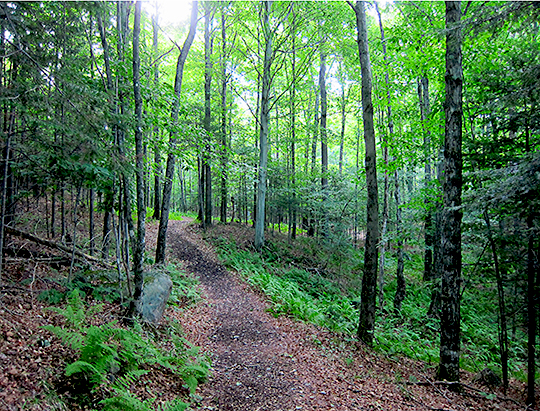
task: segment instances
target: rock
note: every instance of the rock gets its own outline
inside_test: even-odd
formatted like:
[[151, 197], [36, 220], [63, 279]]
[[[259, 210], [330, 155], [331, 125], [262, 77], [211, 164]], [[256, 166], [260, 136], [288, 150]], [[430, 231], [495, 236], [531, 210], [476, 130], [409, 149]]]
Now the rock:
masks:
[[166, 274], [162, 272], [154, 272], [153, 271], [144, 273], [144, 282], [142, 294], [136, 305], [137, 312], [141, 315], [143, 321], [155, 324], [161, 320], [173, 285], [170, 277]]

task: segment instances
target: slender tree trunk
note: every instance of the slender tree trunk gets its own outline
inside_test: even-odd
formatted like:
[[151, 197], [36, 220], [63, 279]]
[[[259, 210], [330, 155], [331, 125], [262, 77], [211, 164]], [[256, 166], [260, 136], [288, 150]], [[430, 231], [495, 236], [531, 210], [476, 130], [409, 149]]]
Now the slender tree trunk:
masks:
[[212, 78], [211, 75], [212, 65], [211, 58], [213, 46], [213, 41], [210, 35], [210, 27], [213, 16], [210, 3], [206, 1], [205, 6], [206, 10], [205, 17], [205, 71], [204, 78], [205, 114], [203, 123], [206, 133], [205, 149], [203, 156], [203, 167], [205, 179], [205, 188], [204, 192], [205, 204], [205, 227], [212, 224], [212, 179], [210, 162], [211, 144], [211, 82]]
[[2, 277], [3, 279], [4, 245], [5, 234], [4, 225], [6, 220], [5, 218], [7, 207], [6, 208], [8, 182], [9, 166], [9, 162], [11, 147], [11, 131], [7, 135], [4, 150], [2, 181], [1, 202], [0, 229], [0, 285], [3, 285]]
[[[222, 47], [221, 64], [222, 72], [221, 95], [221, 139], [220, 143], [221, 177], [220, 196], [221, 194], [220, 215], [220, 223], [227, 223], [227, 199], [228, 195], [227, 190], [227, 136], [227, 82], [228, 80], [227, 73], [226, 33], [226, 10], [224, 5], [222, 10], [221, 19], [221, 33]], [[234, 221], [234, 208], [233, 211], [233, 216], [232, 221]]]
[[[383, 159], [385, 165], [384, 178], [383, 209], [382, 218], [383, 218], [381, 230], [381, 242], [378, 284], [379, 292], [379, 305], [382, 310], [384, 303], [384, 287], [385, 269], [386, 237], [389, 214], [389, 180], [388, 169], [389, 163], [388, 140], [385, 132], [382, 139]], [[383, 49], [383, 59], [385, 63], [385, 78], [387, 105], [387, 114], [389, 135], [389, 139], [393, 140], [394, 126], [392, 116], [388, 59], [384, 29], [381, 16], [377, 2], [375, 2], [375, 7], [378, 18], [380, 32]], [[397, 171], [396, 176], [397, 179]]]
[[484, 217], [486, 224], [488, 239], [492, 250], [497, 287], [499, 308], [499, 347], [501, 359], [501, 364], [503, 379], [503, 387], [505, 395], [508, 388], [508, 345], [507, 324], [505, 302], [504, 285], [505, 279], [500, 268], [498, 256], [495, 242], [493, 238], [489, 215], [487, 208], [484, 212]]
[[265, 208], [266, 187], [268, 152], [269, 119], [270, 107], [271, 69], [273, 54], [273, 34], [270, 28], [269, 22], [269, 18], [271, 10], [271, 1], [265, 0], [263, 4], [263, 25], [262, 30], [264, 35], [265, 45], [265, 50], [263, 64], [263, 69], [261, 99], [260, 132], [260, 145], [259, 174], [257, 198], [257, 216], [255, 224], [255, 248], [260, 251], [264, 244]]
[[[105, 27], [100, 12], [97, 13], [98, 28], [100, 33], [100, 37], [103, 50], [103, 55], [106, 77], [106, 89], [109, 95], [110, 103], [110, 110], [113, 117], [117, 115], [116, 102], [111, 102], [114, 98], [114, 90], [110, 59], [109, 46], [107, 40]], [[104, 194], [104, 217], [103, 224], [102, 247], [102, 258], [106, 259], [109, 255], [109, 251], [111, 224], [111, 214], [113, 213], [114, 191], [112, 188], [110, 190], [106, 190]], [[116, 145], [118, 131], [118, 127], [115, 122], [112, 128]], [[110, 185], [114, 187], [114, 180]]]
[[205, 223], [205, 202], [204, 198], [205, 192], [205, 175], [203, 155], [202, 153], [199, 153], [197, 160], [198, 194], [198, 217], [197, 219], [201, 222], [203, 229], [206, 228]]
[[404, 244], [402, 230], [402, 217], [401, 206], [399, 173], [397, 169], [395, 172], [395, 191], [394, 193], [396, 205], [396, 225], [397, 247], [398, 259], [397, 263], [396, 278], [397, 283], [396, 286], [396, 292], [394, 298], [394, 310], [397, 314], [401, 309], [402, 303], [406, 295], [406, 284], [404, 274]]
[[[158, 142], [160, 131], [157, 125], [153, 127], [154, 151], [154, 163], [155, 167], [154, 174], [154, 196], [153, 207], [154, 209], [152, 217], [154, 219], [159, 220], [161, 209], [161, 177], [162, 173], [161, 156]], [[152, 15], [153, 37], [153, 46], [154, 58], [158, 59], [158, 15], [157, 11]], [[157, 90], [159, 83], [159, 64], [156, 60], [154, 72], [154, 86]]]
[[[177, 137], [176, 132], [172, 132], [170, 138], [170, 150], [167, 159], [166, 173], [164, 183], [162, 201], [162, 205], [156, 250], [156, 264], [164, 264], [165, 260], [166, 239], [167, 233], [173, 179], [175, 166], [175, 156], [174, 152], [177, 144]], [[194, 38], [196, 29], [198, 8], [198, 0], [192, 2], [192, 10], [190, 28], [187, 38], [181, 50], [177, 61], [175, 81], [175, 99], [171, 115], [173, 124], [177, 125], [178, 121], [180, 105], [180, 98], [182, 81], [184, 65], [190, 48]]]
[[90, 188], [89, 193], [89, 254], [93, 256], [95, 247], [94, 230], [95, 226], [94, 221], [94, 205], [95, 193], [93, 188]]
[[527, 308], [528, 320], [527, 327], [528, 339], [527, 346], [528, 350], [527, 383], [527, 395], [526, 404], [531, 407], [536, 407], [535, 390], [536, 366], [536, 349], [537, 321], [538, 298], [537, 285], [535, 275], [539, 269], [537, 266], [539, 262], [535, 260], [534, 245], [535, 234], [534, 229], [534, 220], [532, 212], [527, 219], [528, 236], [527, 257], [527, 301]]
[[[51, 195], [51, 223], [50, 227], [51, 233], [51, 238], [54, 239], [56, 234], [55, 232], [56, 222], [56, 198], [57, 186], [55, 185], [54, 184], [53, 189]], [[5, 210], [2, 215], [6, 216], [5, 215]]]
[[[129, 25], [128, 10], [132, 4], [118, 0], [117, 7], [117, 29], [118, 33], [117, 50], [120, 64], [124, 64], [126, 52], [125, 50], [129, 29]], [[135, 233], [134, 224], [131, 212], [132, 205], [131, 200], [131, 182], [129, 176], [125, 170], [121, 174], [123, 194], [123, 198], [125, 202], [124, 217], [128, 228], [127, 233], [129, 240], [129, 244], [135, 246]], [[125, 125], [122, 123], [117, 129], [117, 146], [119, 158], [122, 164], [127, 161], [125, 151], [125, 140], [126, 132]], [[120, 73], [117, 77], [118, 85], [117, 94], [118, 92], [118, 103], [121, 116], [127, 114], [128, 110], [123, 91], [126, 79]]]
[[291, 3], [292, 21], [292, 28], [293, 32], [292, 37], [292, 74], [291, 97], [291, 180], [292, 198], [290, 208], [289, 228], [290, 232], [290, 236], [293, 241], [296, 237], [297, 225], [296, 184], [296, 166], [295, 162], [296, 158], [295, 148], [296, 142], [296, 81], [295, 83], [296, 75], [296, 15], [294, 9], [294, 3]]
[[378, 192], [377, 181], [375, 135], [373, 116], [373, 105], [371, 95], [372, 82], [371, 67], [368, 46], [366, 15], [363, 1], [357, 1], [354, 10], [356, 15], [357, 29], [357, 39], [362, 78], [362, 100], [364, 131], [366, 180], [368, 200], [366, 209], [367, 215], [365, 248], [364, 259], [364, 271], [362, 283], [359, 327], [357, 333], [358, 338], [370, 347], [373, 342], [373, 335], [375, 320], [378, 262], [379, 223], [378, 212]]
[[65, 183], [61, 182], [61, 188], [60, 192], [61, 200], [61, 237], [62, 241], [65, 241], [66, 231], [66, 222], [65, 201], [65, 193], [64, 184]]
[[346, 123], [346, 100], [347, 100], [345, 88], [345, 84], [343, 82], [342, 86], [341, 105], [341, 128], [340, 137], [339, 160], [339, 171], [340, 177], [342, 174], [343, 165], [344, 151], [344, 142]]
[[[432, 276], [435, 281], [435, 285], [432, 290], [431, 300], [427, 315], [432, 318], [440, 318], [441, 294], [441, 289], [439, 281], [441, 277], [442, 267], [442, 238], [443, 212], [441, 203], [438, 201], [435, 206], [434, 221], [433, 254]], [[441, 186], [442, 186], [444, 179], [444, 174], [443, 170], [444, 166], [443, 158], [444, 154], [442, 148], [439, 152], [439, 157], [437, 165], [437, 179]]]
[[[134, 292], [133, 301], [136, 301], [142, 293], [143, 281], [143, 267], [145, 248], [145, 227], [146, 211], [144, 191], [144, 161], [143, 138], [142, 129], [143, 125], [142, 118], [142, 99], [140, 87], [140, 38], [141, 1], [137, 1], [135, 11], [133, 37], [133, 84], [135, 108], [135, 118], [136, 122], [135, 129], [136, 170], [137, 204], [137, 240], [135, 245], [133, 270], [134, 272]], [[132, 316], [134, 306], [130, 313]]]
[[104, 192], [104, 214], [102, 248], [102, 258], [106, 260], [109, 256], [110, 235], [111, 227], [111, 218], [114, 199], [114, 192], [112, 188]]
[[319, 86], [321, 98], [320, 132], [321, 146], [321, 184], [323, 199], [323, 210], [322, 233], [323, 237], [327, 237], [329, 233], [327, 208], [328, 206], [328, 157], [327, 134], [327, 107], [326, 74], [326, 56], [325, 52], [321, 51], [320, 61], [319, 82]]
[[312, 175], [315, 171], [316, 165], [317, 139], [318, 140], [320, 120], [319, 117], [320, 93], [318, 88], [316, 88], [315, 109], [314, 114], [315, 112], [314, 118], [313, 135], [311, 155], [311, 169]]
[[430, 198], [427, 191], [431, 183], [431, 148], [430, 150], [431, 139], [430, 132], [426, 124], [427, 118], [430, 114], [429, 93], [429, 84], [427, 76], [422, 76], [418, 83], [418, 94], [420, 106], [420, 114], [424, 135], [424, 185], [426, 192], [424, 202], [425, 206], [424, 225], [424, 270], [423, 281], [429, 281], [433, 279], [433, 243], [434, 239], [433, 232], [433, 215]]
[[461, 1], [446, 1], [446, 90], [445, 113], [446, 117], [445, 128], [445, 178], [443, 188], [444, 216], [443, 221], [442, 241], [441, 328], [439, 380], [459, 381], [460, 335], [460, 288], [461, 266], [461, 222], [462, 218], [461, 203], [462, 181], [462, 87], [463, 78], [461, 45], [462, 39], [460, 23], [461, 17]]

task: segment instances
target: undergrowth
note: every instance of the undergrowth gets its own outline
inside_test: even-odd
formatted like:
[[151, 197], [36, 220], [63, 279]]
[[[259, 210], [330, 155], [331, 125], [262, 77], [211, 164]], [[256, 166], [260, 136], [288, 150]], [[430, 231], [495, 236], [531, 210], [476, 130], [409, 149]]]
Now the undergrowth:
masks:
[[[216, 242], [224, 264], [240, 273], [251, 284], [262, 290], [272, 302], [270, 312], [276, 316], [284, 314], [342, 333], [345, 338], [354, 339], [358, 323], [358, 312], [355, 307], [360, 298], [360, 288], [357, 280], [361, 275], [361, 256], [347, 256], [350, 267], [344, 267], [342, 255], [335, 263], [334, 271], [340, 275], [322, 275], [316, 270], [308, 270], [292, 265], [300, 259], [283, 245], [269, 244], [264, 252], [258, 253], [238, 248], [233, 241], [220, 238]], [[440, 320], [426, 316], [430, 302], [432, 285], [422, 281], [422, 262], [418, 255], [410, 252], [407, 256], [407, 296], [399, 313], [395, 313], [391, 307], [396, 285], [395, 278], [388, 278], [384, 290], [385, 310], [378, 310], [374, 336], [376, 349], [390, 356], [404, 356], [429, 363], [439, 363], [439, 348]], [[500, 371], [497, 335], [497, 319], [493, 311], [493, 300], [474, 287], [470, 287], [464, 291], [462, 303], [462, 345], [461, 366], [475, 373], [487, 367]], [[527, 352], [519, 344], [513, 343], [510, 347], [510, 368], [513, 375], [523, 380]], [[332, 256], [323, 250], [304, 245], [299, 245], [312, 254], [312, 260], [302, 256], [304, 266], [332, 264]], [[387, 255], [387, 273], [395, 273], [395, 257]]]
[[192, 395], [198, 384], [207, 378], [210, 366], [208, 359], [199, 354], [198, 347], [195, 347], [182, 337], [179, 326], [172, 325], [165, 335], [159, 335], [159, 343], [137, 323], [133, 328], [122, 328], [116, 320], [100, 326], [90, 325], [90, 318], [102, 309], [101, 305], [86, 309], [81, 291], [74, 289], [67, 297], [67, 306], [62, 309], [54, 307], [49, 308], [65, 317], [66, 326], [47, 326], [43, 327], [62, 339], [63, 343], [72, 348], [76, 353], [77, 359], [65, 368], [65, 377], [70, 378], [73, 386], [84, 386], [78, 392], [75, 401], [82, 405], [97, 407], [107, 411], [126, 410], [140, 411], [161, 410], [185, 410], [190, 404], [179, 400], [167, 403], [158, 403], [155, 398], [143, 400], [137, 397], [132, 388], [139, 378], [148, 373], [150, 369], [157, 368], [173, 374], [183, 381]]

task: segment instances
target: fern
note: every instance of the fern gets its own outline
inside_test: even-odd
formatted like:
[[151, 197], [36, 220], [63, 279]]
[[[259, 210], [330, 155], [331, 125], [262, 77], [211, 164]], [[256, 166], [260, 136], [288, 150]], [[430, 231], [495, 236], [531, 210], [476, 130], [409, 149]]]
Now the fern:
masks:
[[158, 405], [155, 404], [155, 399], [151, 399], [144, 401], [140, 400], [132, 394], [125, 391], [114, 397], [103, 400], [101, 403], [104, 406], [103, 411], [185, 411], [190, 405], [179, 400], [173, 400], [173, 401]]
[[121, 410], [144, 411], [156, 410], [167, 411], [184, 411], [189, 405], [180, 401], [154, 406], [154, 400], [141, 401], [130, 392], [132, 385], [148, 371], [140, 369], [144, 364], [156, 364], [169, 370], [183, 379], [192, 394], [200, 383], [205, 381], [209, 372], [210, 364], [209, 360], [199, 354], [199, 349], [180, 336], [173, 323], [170, 337], [175, 347], [165, 355], [152, 340], [143, 338], [143, 330], [137, 323], [133, 329], [118, 328], [116, 320], [102, 326], [85, 326], [87, 316], [90, 312], [99, 310], [100, 306], [86, 311], [78, 289], [73, 291], [67, 296], [68, 305], [63, 309], [52, 308], [67, 319], [68, 328], [45, 326], [44, 328], [52, 332], [79, 353], [79, 358], [65, 368], [65, 376], [83, 375], [92, 385], [91, 389], [94, 393], [100, 390], [115, 395], [100, 401], [105, 410]]
[[130, 391], [132, 385], [137, 382], [137, 379], [149, 372], [145, 370], [133, 370], [116, 379], [113, 384], [112, 387], [117, 393], [128, 392]]

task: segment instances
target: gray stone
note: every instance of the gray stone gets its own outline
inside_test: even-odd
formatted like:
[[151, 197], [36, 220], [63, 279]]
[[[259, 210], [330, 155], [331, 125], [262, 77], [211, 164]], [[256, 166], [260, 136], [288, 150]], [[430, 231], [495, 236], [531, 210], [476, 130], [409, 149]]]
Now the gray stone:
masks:
[[137, 311], [141, 316], [143, 321], [155, 324], [159, 322], [163, 316], [164, 311], [166, 307], [167, 301], [171, 292], [173, 283], [168, 275], [162, 272], [151, 272], [153, 271], [144, 273], [144, 282], [142, 294], [136, 305]]

